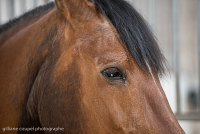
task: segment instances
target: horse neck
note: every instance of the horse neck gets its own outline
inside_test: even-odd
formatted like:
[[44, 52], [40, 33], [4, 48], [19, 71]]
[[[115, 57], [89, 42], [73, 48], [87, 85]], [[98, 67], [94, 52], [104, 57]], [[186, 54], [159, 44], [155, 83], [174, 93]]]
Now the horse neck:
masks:
[[[8, 120], [0, 123], [0, 127], [8, 122], [10, 123], [6, 125], [16, 126], [19, 122], [22, 114], [23, 108], [26, 104], [27, 98], [28, 100], [28, 95], [36, 77], [39, 70], [48, 55], [50, 50], [50, 46], [52, 46], [52, 41], [56, 34], [57, 26], [59, 19], [57, 19], [56, 9], [52, 9], [52, 10], [40, 17], [29, 22], [24, 22], [25, 27], [22, 28], [22, 24], [19, 28], [15, 27], [13, 29], [14, 33], [9, 36], [12, 30], [8, 31], [9, 32], [4, 33], [4, 37], [9, 37], [2, 42], [2, 38], [0, 42], [1, 44], [0, 48], [0, 98], [2, 98], [0, 105], [3, 107], [0, 111], [0, 118], [6, 118]], [[15, 98], [13, 105], [13, 99], [9, 98]], [[10, 97], [4, 97], [8, 95]], [[12, 113], [8, 115], [7, 113]]]
[[13, 24], [12, 23], [11, 21], [11, 28], [8, 28], [7, 30], [0, 33], [0, 46], [6, 41], [10, 38], [15, 35], [20, 31], [24, 29], [28, 26], [37, 21], [39, 20], [37, 19], [39, 19], [45, 15], [50, 11], [49, 10], [42, 12], [38, 14], [34, 15], [34, 17], [30, 16], [31, 17], [26, 17], [25, 20], [23, 18], [25, 17], [23, 17]]
[[[18, 59], [18, 57], [22, 59], [23, 58], [28, 60], [26, 61], [34, 60], [34, 61], [38, 59], [30, 59], [33, 58], [37, 58], [33, 56], [37, 56], [40, 59], [45, 56], [50, 45], [49, 44], [50, 40], [53, 41], [49, 38], [51, 38], [55, 35], [57, 28], [56, 24], [57, 24], [56, 20], [58, 20], [57, 17], [55, 9], [52, 10], [44, 14], [39, 16], [38, 18], [34, 18], [30, 20], [26, 20], [8, 30], [0, 35], [0, 53], [1, 51], [0, 55], [2, 59], [3, 58], [7, 57], [7, 56], [12, 57], [12, 62]], [[9, 63], [9, 58], [6, 58]], [[39, 54], [38, 51], [42, 51]], [[38, 56], [41, 55], [41, 57]]]

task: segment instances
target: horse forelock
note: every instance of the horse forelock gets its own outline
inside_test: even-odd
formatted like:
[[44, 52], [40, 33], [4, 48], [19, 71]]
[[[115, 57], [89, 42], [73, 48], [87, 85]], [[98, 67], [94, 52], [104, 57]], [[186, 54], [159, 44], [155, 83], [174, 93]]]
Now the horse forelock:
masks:
[[118, 32], [122, 40], [136, 62], [142, 70], [150, 74], [152, 72], [151, 71], [156, 74], [160, 74], [161, 75], [165, 73], [165, 59], [161, 52], [152, 32], [149, 29], [147, 24], [143, 18], [130, 4], [123, 0], [93, 0], [97, 7], [101, 12], [104, 15], [109, 19], [114, 26]]

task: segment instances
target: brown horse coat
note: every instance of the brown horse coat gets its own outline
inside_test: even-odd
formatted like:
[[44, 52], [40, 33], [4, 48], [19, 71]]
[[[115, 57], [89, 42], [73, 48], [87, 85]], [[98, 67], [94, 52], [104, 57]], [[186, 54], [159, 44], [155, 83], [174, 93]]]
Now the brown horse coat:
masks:
[[[11, 127], [60, 127], [65, 129], [56, 133], [77, 134], [141, 134], [182, 134], [183, 132], [178, 123], [170, 108], [159, 81], [158, 74], [155, 70], [145, 72], [136, 61], [125, 46], [118, 32], [109, 19], [103, 15], [93, 2], [86, 0], [56, 0], [57, 7], [52, 6], [33, 17], [26, 17], [26, 21], [22, 21], [8, 29], [0, 34], [0, 114], [0, 128]], [[9, 133], [17, 133], [17, 131], [10, 131]], [[26, 133], [33, 133], [32, 130]]]

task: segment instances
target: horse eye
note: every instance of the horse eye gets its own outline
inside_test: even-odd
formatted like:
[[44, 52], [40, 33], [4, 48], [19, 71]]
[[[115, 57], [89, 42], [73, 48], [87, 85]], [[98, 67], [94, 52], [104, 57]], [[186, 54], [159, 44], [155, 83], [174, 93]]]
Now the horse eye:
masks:
[[125, 72], [124, 72], [120, 69], [115, 67], [112, 67], [104, 69], [101, 73], [103, 74], [103, 76], [110, 80], [118, 80], [125, 81], [126, 80], [126, 76]]

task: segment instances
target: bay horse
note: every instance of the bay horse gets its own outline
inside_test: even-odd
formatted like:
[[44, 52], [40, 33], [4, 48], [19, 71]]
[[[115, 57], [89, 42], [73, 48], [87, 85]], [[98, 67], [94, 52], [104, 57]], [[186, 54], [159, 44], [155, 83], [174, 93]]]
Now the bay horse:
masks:
[[[169, 105], [158, 78], [163, 75], [165, 71], [165, 61], [153, 35], [149, 29], [147, 24], [137, 11], [129, 4], [122, 0], [55, 0], [55, 2], [39, 7], [0, 27], [0, 118], [0, 124], [1, 132], [9, 133], [13, 134], [18, 133], [49, 133], [44, 128], [55, 128], [57, 127], [64, 128], [60, 131], [51, 131], [51, 133], [80, 134], [180, 134], [184, 133], [182, 129], [179, 125]], [[43, 129], [37, 132], [30, 130], [38, 127]], [[14, 132], [11, 128], [17, 128]]]

